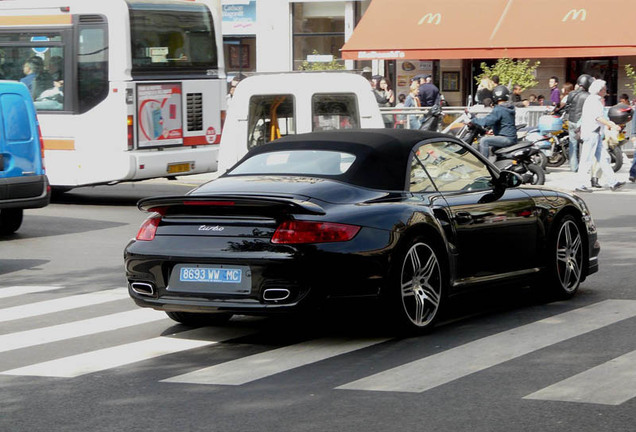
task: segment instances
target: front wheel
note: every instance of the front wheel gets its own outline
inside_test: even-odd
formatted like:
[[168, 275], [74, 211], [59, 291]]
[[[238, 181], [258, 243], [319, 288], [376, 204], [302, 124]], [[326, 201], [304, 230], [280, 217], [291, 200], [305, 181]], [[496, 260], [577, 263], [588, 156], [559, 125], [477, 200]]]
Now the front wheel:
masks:
[[23, 219], [23, 209], [8, 208], [6, 209], [0, 209], [0, 235], [8, 235], [13, 233], [18, 230], [22, 223]]
[[583, 235], [573, 216], [566, 215], [558, 224], [550, 241], [548, 254], [549, 258], [545, 288], [550, 293], [561, 299], [566, 299], [571, 297], [575, 294], [579, 287], [583, 277], [584, 253]]
[[406, 331], [422, 333], [431, 329], [439, 318], [441, 309], [445, 302], [445, 282], [440, 261], [434, 248], [429, 245], [423, 239], [419, 238], [410, 242], [404, 252], [400, 254], [392, 273], [390, 292], [392, 297], [391, 306], [394, 319], [399, 328]]
[[545, 182], [545, 172], [539, 165], [532, 164], [527, 165], [527, 169], [529, 173], [529, 180], [525, 183], [529, 183], [533, 185], [543, 185]]
[[182, 324], [193, 327], [211, 326], [223, 324], [230, 320], [233, 314], [229, 313], [200, 313], [178, 312], [166, 312], [167, 316], [173, 320]]

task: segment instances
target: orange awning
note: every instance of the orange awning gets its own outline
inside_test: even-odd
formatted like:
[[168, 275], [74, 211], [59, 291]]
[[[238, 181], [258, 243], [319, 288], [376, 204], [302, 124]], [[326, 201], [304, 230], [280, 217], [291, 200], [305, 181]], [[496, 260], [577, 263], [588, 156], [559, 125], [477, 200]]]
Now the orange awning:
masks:
[[633, 0], [378, 0], [372, 0], [371, 4], [342, 50], [342, 58], [353, 60], [382, 59], [431, 59], [514, 58], [584, 57], [636, 55], [636, 27], [630, 23], [636, 22], [636, 5]]

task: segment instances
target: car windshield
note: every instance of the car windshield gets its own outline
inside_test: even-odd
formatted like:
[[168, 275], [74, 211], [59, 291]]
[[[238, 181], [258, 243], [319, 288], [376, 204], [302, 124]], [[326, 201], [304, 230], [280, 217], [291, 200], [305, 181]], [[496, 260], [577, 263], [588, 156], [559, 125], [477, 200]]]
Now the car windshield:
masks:
[[344, 174], [348, 170], [355, 160], [355, 156], [351, 154], [342, 152], [326, 150], [289, 150], [257, 154], [244, 161], [229, 172], [228, 175], [298, 174], [321, 176], [336, 176]]

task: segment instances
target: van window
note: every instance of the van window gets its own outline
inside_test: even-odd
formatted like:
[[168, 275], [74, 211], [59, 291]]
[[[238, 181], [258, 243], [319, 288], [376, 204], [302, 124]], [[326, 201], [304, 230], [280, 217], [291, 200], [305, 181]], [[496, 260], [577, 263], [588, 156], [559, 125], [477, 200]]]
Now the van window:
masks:
[[313, 122], [312, 131], [344, 129], [355, 129], [360, 128], [360, 122], [356, 95], [352, 93], [348, 94], [342, 93], [333, 94], [323, 93], [312, 95], [312, 118]]
[[295, 107], [294, 96], [290, 94], [281, 94], [279, 95], [264, 95], [252, 96], [249, 103], [248, 126], [248, 140], [247, 144], [248, 150], [262, 144], [268, 143], [284, 136], [296, 134]]
[[4, 125], [5, 135], [8, 143], [30, 141], [32, 137], [30, 118], [25, 101], [20, 95], [14, 94], [3, 94], [0, 98], [0, 105], [2, 109], [2, 117], [4, 121]]

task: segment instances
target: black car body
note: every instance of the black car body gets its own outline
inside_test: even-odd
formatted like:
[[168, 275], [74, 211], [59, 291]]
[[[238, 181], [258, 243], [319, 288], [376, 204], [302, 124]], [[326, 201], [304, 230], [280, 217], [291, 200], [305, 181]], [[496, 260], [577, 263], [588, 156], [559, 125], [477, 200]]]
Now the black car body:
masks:
[[574, 294], [585, 277], [597, 271], [599, 249], [595, 225], [584, 201], [575, 195], [542, 187], [519, 186], [518, 175], [501, 172], [470, 147], [448, 135], [422, 131], [381, 129], [314, 133], [290, 136], [252, 150], [226, 174], [182, 196], [143, 198], [137, 206], [153, 213], [125, 250], [125, 263], [130, 295], [139, 306], [163, 310], [179, 322], [194, 323], [235, 314], [265, 314], [298, 310], [336, 300], [377, 299], [407, 328], [424, 329], [433, 325], [449, 294], [478, 286], [536, 280], [564, 298]]

